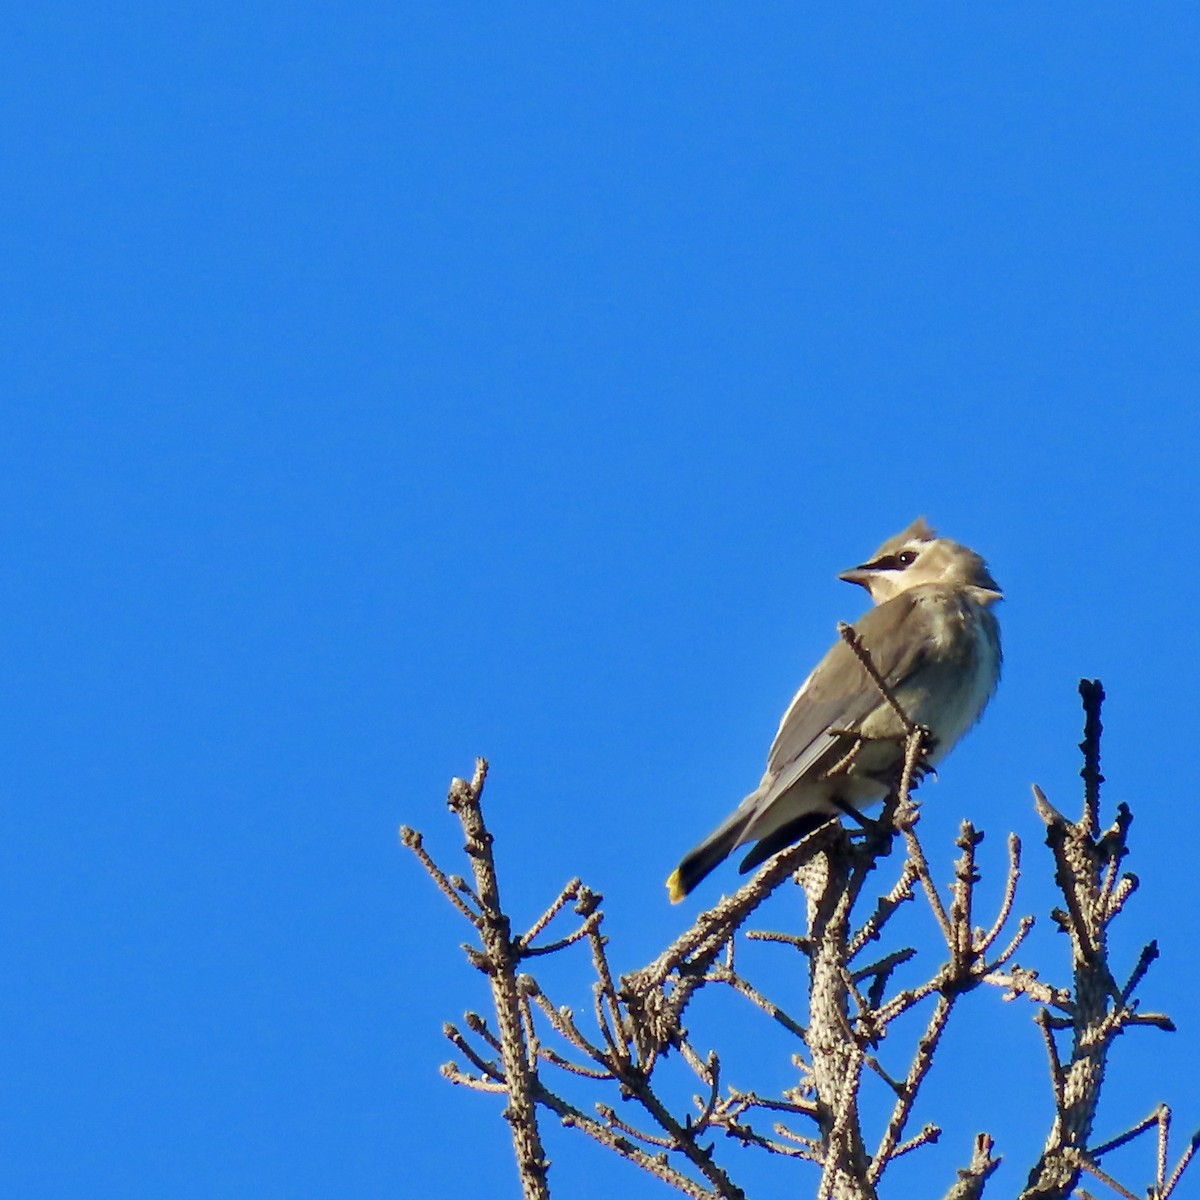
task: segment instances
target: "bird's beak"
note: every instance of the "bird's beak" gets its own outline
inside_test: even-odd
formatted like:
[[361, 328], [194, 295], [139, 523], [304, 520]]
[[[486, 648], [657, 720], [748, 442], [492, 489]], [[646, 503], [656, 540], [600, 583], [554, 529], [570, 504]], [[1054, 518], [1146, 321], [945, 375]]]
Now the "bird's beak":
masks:
[[838, 574], [840, 580], [860, 585], [869, 590], [871, 581], [875, 574], [865, 565], [861, 565]]

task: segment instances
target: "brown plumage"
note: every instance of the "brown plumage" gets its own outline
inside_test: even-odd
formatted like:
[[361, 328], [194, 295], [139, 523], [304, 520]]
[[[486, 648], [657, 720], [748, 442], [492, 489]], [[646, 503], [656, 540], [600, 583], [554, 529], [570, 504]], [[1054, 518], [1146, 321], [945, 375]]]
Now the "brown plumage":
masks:
[[[922, 518], [882, 545], [868, 562], [839, 576], [867, 588], [876, 604], [853, 627], [876, 667], [911, 721], [930, 727], [935, 741], [927, 762], [934, 766], [978, 719], [998, 682], [1001, 658], [999, 631], [991, 606], [1003, 597], [981, 557], [963, 545], [939, 537]], [[672, 902], [680, 900], [739, 845], [755, 843], [740, 866], [746, 872], [839, 812], [838, 802], [860, 808], [883, 798], [903, 757], [904, 726], [848, 645], [839, 639], [801, 686], [780, 722], [760, 784], [718, 828], [685, 857], [667, 882]]]

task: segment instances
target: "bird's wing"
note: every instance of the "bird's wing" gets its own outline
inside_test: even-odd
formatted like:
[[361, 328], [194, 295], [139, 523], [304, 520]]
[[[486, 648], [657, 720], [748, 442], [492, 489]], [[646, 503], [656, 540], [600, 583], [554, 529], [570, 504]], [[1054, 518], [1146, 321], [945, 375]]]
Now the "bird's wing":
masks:
[[[760, 788], [759, 812], [827, 757], [830, 768], [853, 747], [853, 739], [834, 731], [859, 729], [864, 720], [884, 702], [877, 686], [846, 642], [839, 639], [802, 685], [784, 715], [768, 756], [765, 794]], [[867, 612], [853, 628], [870, 654], [875, 667], [891, 690], [897, 688], [918, 668], [928, 652], [925, 640], [910, 629], [916, 602], [911, 593], [904, 593]]]

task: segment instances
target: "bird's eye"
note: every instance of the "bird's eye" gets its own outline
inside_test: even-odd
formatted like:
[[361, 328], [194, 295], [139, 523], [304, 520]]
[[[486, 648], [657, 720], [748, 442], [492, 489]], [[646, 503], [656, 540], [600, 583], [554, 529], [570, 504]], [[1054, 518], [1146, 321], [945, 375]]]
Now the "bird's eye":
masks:
[[906, 567], [915, 562], [917, 555], [916, 551], [906, 550], [897, 555], [897, 562], [901, 567]]

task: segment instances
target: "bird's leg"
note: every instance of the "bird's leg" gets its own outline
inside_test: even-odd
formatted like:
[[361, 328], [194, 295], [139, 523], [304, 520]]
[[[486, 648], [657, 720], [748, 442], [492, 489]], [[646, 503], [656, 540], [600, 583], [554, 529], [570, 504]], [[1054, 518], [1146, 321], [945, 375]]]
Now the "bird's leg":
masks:
[[830, 802], [842, 813], [849, 817], [868, 833], [879, 833], [879, 822], [862, 814], [860, 810], [839, 796], [835, 794], [829, 797]]

